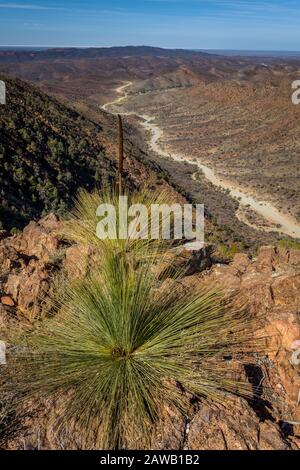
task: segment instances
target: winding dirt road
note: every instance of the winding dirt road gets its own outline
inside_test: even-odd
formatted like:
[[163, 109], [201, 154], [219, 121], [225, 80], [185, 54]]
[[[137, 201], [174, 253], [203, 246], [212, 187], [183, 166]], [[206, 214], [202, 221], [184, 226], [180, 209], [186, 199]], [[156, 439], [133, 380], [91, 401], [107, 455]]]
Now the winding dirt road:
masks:
[[[124, 101], [125, 101], [127, 97], [127, 92], [120, 96], [120, 97], [113, 101], [105, 104], [101, 108], [105, 111], [109, 111], [108, 108], [112, 106], [120, 104]], [[130, 81], [125, 84], [117, 88], [116, 91], [117, 94], [122, 94], [124, 90], [133, 84], [131, 81]]]
[[[262, 231], [276, 232], [287, 235], [293, 238], [300, 238], [300, 225], [295, 218], [278, 210], [275, 206], [268, 202], [263, 201], [259, 201], [253, 196], [248, 194], [241, 188], [229, 181], [220, 178], [213, 169], [203, 164], [199, 160], [195, 162], [182, 155], [174, 153], [171, 154], [162, 148], [160, 141], [163, 136], [163, 131], [154, 123], [155, 117], [144, 115], [139, 115], [133, 112], [122, 112], [119, 114], [128, 115], [135, 115], [141, 119], [142, 126], [152, 134], [149, 142], [151, 149], [161, 156], [171, 158], [176, 161], [181, 162], [187, 162], [197, 166], [208, 180], [214, 185], [226, 189], [232, 197], [238, 200], [240, 206], [236, 214], [237, 218], [248, 225]], [[128, 82], [116, 89], [117, 94], [122, 95], [115, 100], [102, 106], [103, 110], [108, 111], [113, 106], [121, 105], [127, 99], [128, 95], [127, 89], [134, 83]], [[241, 210], [242, 207], [250, 208], [265, 220], [271, 227], [260, 227], [248, 222]], [[191, 177], [196, 181], [197, 172]]]

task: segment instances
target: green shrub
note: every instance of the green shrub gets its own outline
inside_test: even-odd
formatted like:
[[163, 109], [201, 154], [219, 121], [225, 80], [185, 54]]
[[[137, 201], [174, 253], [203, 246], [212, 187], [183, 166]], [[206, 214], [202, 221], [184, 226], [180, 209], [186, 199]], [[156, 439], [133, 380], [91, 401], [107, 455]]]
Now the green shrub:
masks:
[[[33, 326], [33, 330], [11, 335], [10, 342], [14, 347], [8, 349], [8, 366], [5, 372], [4, 393], [14, 394], [22, 410], [39, 399], [59, 399], [62, 403], [56, 431], [60, 433], [66, 428], [80, 430], [81, 448], [99, 448], [116, 449], [149, 446], [153, 429], [159, 425], [160, 417], [168, 410], [178, 409], [187, 414], [191, 396], [229, 402], [228, 393], [250, 396], [249, 384], [238, 382], [236, 374], [236, 361], [227, 358], [248, 348], [253, 335], [249, 315], [221, 293], [214, 291], [183, 291], [179, 280], [161, 284], [157, 271], [157, 257], [152, 243], [138, 242], [132, 244], [117, 240], [114, 244], [102, 243], [99, 258], [87, 277], [67, 284], [59, 291], [56, 302], [52, 307], [52, 318]], [[85, 222], [73, 237], [88, 244], [91, 240], [94, 212], [91, 207]], [[77, 206], [77, 216], [81, 213], [87, 215], [88, 205]], [[160, 250], [160, 261], [164, 264], [164, 256]], [[86, 192], [83, 196], [85, 202], [90, 201]], [[73, 230], [77, 226], [73, 218]], [[140, 203], [146, 199], [140, 196]]]
[[242, 251], [243, 251], [243, 246], [234, 243], [230, 245], [220, 244], [217, 246], [217, 250], [221, 255], [230, 260], [233, 259], [234, 255]]
[[10, 230], [10, 231], [12, 235], [17, 235], [21, 233], [21, 232], [18, 228], [14, 227]]
[[295, 240], [289, 239], [283, 239], [279, 241], [278, 240], [277, 246], [288, 249], [300, 250], [300, 242]]
[[223, 401], [227, 392], [247, 395], [249, 391], [246, 384], [238, 383], [229, 364], [224, 359], [245, 346], [246, 335], [252, 335], [247, 316], [224, 301], [224, 296], [215, 292], [199, 292], [182, 295], [177, 287], [157, 289], [157, 281], [151, 273], [151, 266], [147, 263], [134, 270], [128, 265], [126, 257], [118, 255], [99, 272], [66, 287], [66, 292], [60, 300], [55, 317], [46, 322], [19, 344], [8, 356], [8, 374], [6, 388], [24, 398], [38, 398], [65, 397], [65, 406], [58, 428], [79, 426], [82, 433], [82, 447], [121, 448], [131, 446], [135, 436], [140, 436], [140, 445], [149, 445], [151, 433], [165, 407], [178, 408], [184, 413], [188, 406], [188, 394]]

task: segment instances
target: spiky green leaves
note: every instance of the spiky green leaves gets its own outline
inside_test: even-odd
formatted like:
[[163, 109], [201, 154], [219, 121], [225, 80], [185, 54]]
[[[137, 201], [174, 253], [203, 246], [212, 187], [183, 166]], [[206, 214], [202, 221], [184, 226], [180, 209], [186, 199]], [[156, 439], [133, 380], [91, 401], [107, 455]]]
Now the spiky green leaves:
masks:
[[[219, 293], [183, 290], [178, 279], [165, 282], [158, 280], [156, 273], [157, 256], [153, 256], [152, 244], [134, 244], [118, 241], [100, 243], [100, 261], [87, 277], [67, 284], [56, 305], [56, 314], [24, 337], [17, 348], [9, 349], [6, 390], [16, 393], [24, 405], [32, 397], [64, 399], [60, 414], [60, 426], [80, 429], [81, 446], [87, 448], [120, 448], [136, 446], [136, 436], [139, 436], [139, 447], [150, 445], [152, 431], [169, 406], [185, 413], [189, 405], [189, 396], [223, 399], [225, 393], [248, 394], [247, 384], [240, 383], [234, 373], [234, 362], [225, 359], [244, 348], [252, 334], [249, 321], [243, 310], [237, 309]], [[71, 222], [73, 239], [87, 243], [99, 243], [94, 237], [94, 210], [89, 207], [94, 197], [84, 194], [77, 209], [76, 221]], [[164, 261], [161, 251], [159, 260]]]
[[15, 351], [10, 358], [11, 386], [16, 388], [22, 396], [47, 396], [52, 393], [66, 396], [66, 408], [64, 412], [63, 422], [78, 423], [84, 431], [83, 446], [98, 446], [108, 448], [117, 448], [129, 446], [135, 433], [140, 433], [145, 440], [150, 439], [152, 426], [163, 412], [164, 405], [176, 406], [183, 410], [187, 408], [187, 396], [182, 390], [198, 396], [220, 398], [225, 391], [244, 393], [243, 385], [236, 382], [224, 358], [235, 351], [246, 339], [244, 319], [242, 313], [223, 303], [222, 296], [214, 292], [206, 293], [182, 294], [176, 281], [171, 288], [158, 287], [149, 263], [145, 263], [135, 270], [130, 270], [120, 258], [116, 277], [110, 265], [99, 273], [94, 273], [87, 279], [78, 281], [67, 287], [64, 297], [60, 300], [57, 314], [28, 337], [22, 349]]
[[[69, 220], [65, 222], [62, 232], [65, 238], [74, 242], [86, 245], [91, 245], [95, 247], [106, 257], [109, 253], [117, 254], [120, 253], [130, 253], [134, 256], [136, 261], [147, 257], [151, 254], [156, 255], [169, 245], [165, 240], [151, 238], [150, 228], [151, 226], [151, 206], [155, 204], [171, 204], [173, 196], [169, 191], [163, 190], [159, 194], [148, 189], [144, 189], [136, 193], [130, 194], [124, 194], [123, 198], [127, 198], [127, 207], [133, 207], [136, 205], [143, 205], [149, 216], [147, 227], [143, 225], [139, 228], [141, 233], [148, 231], [149, 226], [149, 236], [147, 239], [139, 238], [132, 238], [130, 230], [130, 221], [127, 215], [127, 209], [122, 202], [122, 198], [120, 199], [117, 191], [104, 190], [91, 193], [82, 190], [79, 194], [78, 198], [75, 204], [75, 209], [70, 216]], [[105, 206], [113, 208], [115, 213], [114, 220], [109, 221], [115, 228], [113, 236], [102, 238], [97, 235], [97, 228], [100, 218], [99, 207], [105, 208]], [[161, 225], [164, 219], [160, 219]]]

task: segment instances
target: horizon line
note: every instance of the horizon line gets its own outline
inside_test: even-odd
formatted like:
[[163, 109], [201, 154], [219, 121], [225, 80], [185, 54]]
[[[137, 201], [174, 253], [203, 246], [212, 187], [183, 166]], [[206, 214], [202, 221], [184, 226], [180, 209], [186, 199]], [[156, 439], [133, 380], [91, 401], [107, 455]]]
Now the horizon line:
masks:
[[27, 45], [13, 44], [15, 45], [0, 44], [0, 48], [5, 47], [13, 48], [11, 47], [34, 48], [45, 48], [50, 49], [71, 48], [75, 49], [96, 48], [111, 48], [142, 47], [157, 48], [173, 50], [180, 49], [190, 51], [209, 51], [207, 50], [216, 51], [233, 51], [256, 52], [295, 52], [300, 53], [300, 48], [299, 50], [277, 49], [245, 49], [223, 48], [187, 48], [180, 46], [173, 47], [159, 46], [153, 46], [141, 44], [142, 45], [131, 45], [129, 44], [124, 46], [116, 45], [31, 45], [33, 44]]

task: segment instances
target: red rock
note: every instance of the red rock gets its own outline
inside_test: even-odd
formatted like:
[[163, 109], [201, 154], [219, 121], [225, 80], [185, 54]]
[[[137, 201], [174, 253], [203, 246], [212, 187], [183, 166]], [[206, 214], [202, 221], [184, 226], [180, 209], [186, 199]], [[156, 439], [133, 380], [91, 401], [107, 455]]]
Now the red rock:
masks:
[[[256, 319], [265, 318], [265, 325], [259, 333], [267, 337], [265, 350], [260, 350], [253, 360], [261, 374], [263, 393], [270, 393], [273, 409], [264, 416], [263, 422], [245, 400], [235, 398], [232, 407], [224, 407], [204, 402], [189, 415], [190, 423], [179, 412], [167, 413], [161, 417], [161, 426], [156, 430], [152, 440], [152, 448], [159, 449], [261, 449], [285, 450], [299, 447], [299, 429], [294, 425], [294, 437], [285, 438], [276, 422], [300, 421], [300, 410], [298, 403], [300, 384], [299, 368], [289, 362], [300, 337], [300, 251], [263, 247], [256, 260], [250, 260], [246, 254], [237, 254], [230, 265], [212, 265], [213, 261], [209, 251], [191, 255], [184, 251], [178, 254], [171, 253], [168, 263], [181, 268], [188, 266], [187, 276], [179, 282], [184, 292], [213, 285], [237, 294], [237, 298], [247, 303], [249, 315]], [[84, 277], [94, 261], [93, 252], [90, 248], [78, 245], [65, 249], [58, 238], [59, 220], [53, 215], [40, 221], [29, 224], [21, 234], [0, 240], [0, 287], [2, 295], [0, 306], [0, 328], [7, 324], [13, 306], [17, 306], [17, 313], [28, 318], [37, 317], [43, 313], [44, 299], [51, 295], [51, 279], [54, 264], [51, 260], [59, 258], [61, 267], [68, 277]], [[50, 420], [44, 416], [42, 423], [33, 423], [30, 430], [37, 428], [51, 432]], [[42, 442], [42, 447], [55, 449], [57, 442]], [[167, 275], [164, 285], [178, 282]], [[166, 273], [169, 266], [160, 266]], [[67, 448], [72, 448], [73, 443], [67, 444]], [[20, 441], [21, 449], [24, 443]]]
[[0, 242], [0, 290], [7, 296], [17, 305], [20, 313], [29, 318], [37, 317], [42, 311], [45, 298], [49, 295], [50, 291], [51, 277], [53, 273], [52, 261], [61, 255], [60, 250], [60, 241], [56, 233], [59, 228], [59, 221], [57, 217], [52, 214], [37, 222], [32, 222], [26, 227], [22, 233], [14, 237], [6, 238]]
[[243, 253], [239, 253], [235, 255], [234, 256], [233, 261], [231, 265], [232, 266], [237, 269], [240, 273], [244, 273], [251, 262], [250, 259], [247, 254]]
[[4, 296], [2, 297], [1, 298], [1, 303], [6, 306], [13, 307], [15, 304], [13, 300], [9, 297], [8, 296]]
[[206, 403], [200, 404], [200, 408], [190, 422], [186, 449], [191, 450], [287, 450], [292, 448], [294, 445], [282, 436], [279, 426], [268, 420], [262, 423], [258, 417], [245, 400], [238, 398], [233, 398], [229, 406], [218, 405], [210, 403]]
[[87, 274], [88, 268], [91, 262], [92, 250], [88, 247], [77, 245], [67, 248], [66, 252], [64, 266], [68, 277], [74, 278], [78, 278], [83, 277]]
[[8, 322], [7, 320], [8, 316], [5, 308], [1, 302], [0, 304], [0, 332], [6, 328]]
[[300, 267], [300, 250], [291, 250], [290, 252], [290, 256], [289, 261], [292, 266]]
[[267, 247], [261, 247], [259, 250], [257, 259], [256, 264], [260, 272], [267, 271], [272, 271], [274, 268], [274, 260], [276, 256], [276, 250], [274, 247], [270, 246], [265, 246]]

